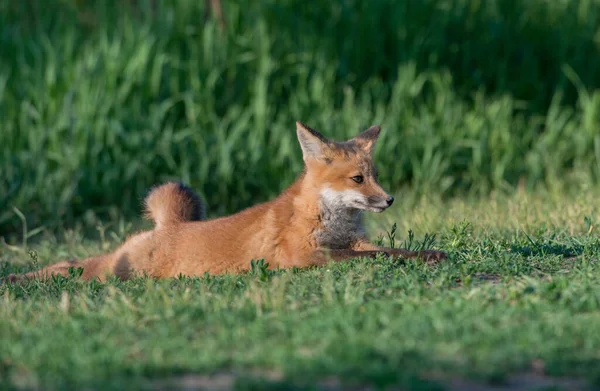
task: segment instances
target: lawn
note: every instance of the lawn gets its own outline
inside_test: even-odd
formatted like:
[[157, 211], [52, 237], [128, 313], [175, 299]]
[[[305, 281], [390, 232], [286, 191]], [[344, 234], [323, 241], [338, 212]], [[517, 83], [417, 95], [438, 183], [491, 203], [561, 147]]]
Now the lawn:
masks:
[[[403, 265], [387, 259], [362, 259], [305, 270], [269, 271], [259, 265], [248, 275], [161, 280], [140, 279], [102, 283], [59, 278], [47, 283], [34, 282], [19, 286], [0, 286], [0, 374], [5, 386], [32, 389], [192, 389], [203, 386], [207, 389], [362, 389], [384, 387], [407, 390], [576, 389], [600, 384], [600, 241], [597, 230], [600, 207], [597, 187], [491, 195], [485, 198], [444, 200], [397, 194], [398, 203], [386, 213], [368, 216], [371, 237], [400, 245], [420, 246], [428, 234], [436, 234], [434, 247], [448, 250], [451, 259], [436, 268], [414, 261]], [[59, 240], [43, 232], [31, 238], [28, 246], [2, 247], [2, 275], [69, 257], [80, 257], [112, 248], [133, 226], [117, 222], [85, 240], [78, 230], [66, 230]], [[389, 235], [393, 222], [397, 222], [396, 235]], [[408, 229], [413, 231], [413, 243], [409, 243]]]
[[250, 274], [238, 276], [203, 276], [195, 279], [82, 282], [76, 276], [16, 286], [0, 284], [0, 387], [41, 390], [84, 389], [304, 389], [503, 390], [600, 388], [600, 131], [600, 1], [493, 0], [358, 1], [222, 0], [225, 26], [206, 16], [204, 1], [178, 0], [0, 0], [0, 277], [68, 258], [81, 258], [113, 249], [129, 234], [149, 224], [138, 219], [142, 200], [150, 187], [175, 178], [189, 184], [205, 199], [211, 217], [232, 213], [275, 196], [301, 172], [302, 158], [293, 127], [298, 119], [336, 140], [348, 139], [372, 124], [383, 126], [374, 155], [381, 183], [397, 200], [386, 213], [368, 216], [368, 234], [388, 245], [445, 249], [451, 256], [442, 266], [364, 259], [307, 270], [271, 271], [258, 262]]

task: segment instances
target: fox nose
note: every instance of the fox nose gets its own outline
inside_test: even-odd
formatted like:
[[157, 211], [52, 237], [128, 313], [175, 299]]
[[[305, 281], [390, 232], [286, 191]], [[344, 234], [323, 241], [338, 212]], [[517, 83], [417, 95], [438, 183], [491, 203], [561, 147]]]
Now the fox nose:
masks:
[[394, 197], [390, 196], [386, 199], [386, 202], [389, 207], [390, 206], [392, 205], [394, 201]]

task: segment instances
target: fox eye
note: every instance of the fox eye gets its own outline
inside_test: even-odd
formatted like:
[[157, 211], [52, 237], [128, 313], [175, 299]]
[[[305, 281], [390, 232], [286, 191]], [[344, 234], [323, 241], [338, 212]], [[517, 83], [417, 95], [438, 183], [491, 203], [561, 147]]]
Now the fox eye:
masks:
[[355, 182], [359, 184], [363, 183], [364, 179], [362, 175], [358, 175], [350, 178]]

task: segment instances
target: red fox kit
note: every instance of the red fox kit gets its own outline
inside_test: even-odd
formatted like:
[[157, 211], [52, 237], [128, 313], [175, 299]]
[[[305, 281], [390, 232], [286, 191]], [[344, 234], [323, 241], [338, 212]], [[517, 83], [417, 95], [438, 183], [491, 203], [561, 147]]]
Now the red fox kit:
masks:
[[430, 263], [446, 258], [446, 253], [438, 251], [424, 251], [418, 252], [374, 246], [367, 241], [361, 218], [363, 211], [381, 212], [391, 206], [394, 200], [377, 182], [377, 171], [372, 162], [372, 151], [380, 132], [380, 127], [372, 126], [351, 140], [343, 142], [332, 141], [302, 123], [297, 122], [297, 136], [302, 150], [305, 167], [302, 173], [293, 184], [275, 199], [252, 207], [230, 216], [203, 221], [204, 206], [192, 190], [182, 184], [168, 183], [152, 189], [145, 201], [146, 215], [156, 223], [153, 230], [135, 234], [113, 253], [78, 261], [66, 261], [26, 274], [9, 276], [9, 280], [14, 281], [24, 278], [39, 278], [55, 274], [68, 275], [69, 267], [83, 268], [83, 279], [104, 278], [111, 274], [125, 280], [137, 272], [158, 278], [210, 274], [237, 273], [249, 270], [251, 260], [263, 259], [273, 268], [305, 267], [322, 265], [331, 260], [338, 261], [359, 257], [375, 257], [378, 253], [401, 258], [422, 258]]

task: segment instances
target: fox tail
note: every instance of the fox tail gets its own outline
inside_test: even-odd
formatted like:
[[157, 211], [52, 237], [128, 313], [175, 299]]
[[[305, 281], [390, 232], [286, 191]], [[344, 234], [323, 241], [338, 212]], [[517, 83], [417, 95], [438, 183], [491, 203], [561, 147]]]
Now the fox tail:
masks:
[[206, 210], [205, 205], [197, 194], [190, 188], [182, 183], [172, 182], [168, 182], [152, 189], [149, 193], [145, 200], [145, 217], [154, 221], [156, 229], [159, 229], [188, 221], [198, 221], [205, 218]]
[[[72, 260], [59, 262], [53, 265], [47, 266], [39, 270], [23, 274], [11, 274], [0, 280], [13, 283], [33, 279], [46, 279], [54, 275], [69, 276], [72, 268], [83, 268], [82, 278], [89, 279], [96, 277], [101, 279], [107, 274], [113, 274], [123, 279], [129, 278], [130, 266], [127, 262], [120, 262], [124, 258], [119, 255], [123, 252], [131, 252], [138, 248], [143, 248], [152, 238], [152, 230], [133, 235], [114, 253], [97, 256], [81, 260]], [[154, 221], [156, 230], [183, 222], [202, 220], [205, 216], [205, 206], [199, 197], [188, 187], [180, 183], [170, 182], [151, 189], [145, 200], [145, 216]]]

